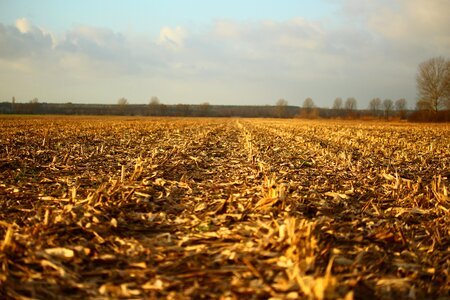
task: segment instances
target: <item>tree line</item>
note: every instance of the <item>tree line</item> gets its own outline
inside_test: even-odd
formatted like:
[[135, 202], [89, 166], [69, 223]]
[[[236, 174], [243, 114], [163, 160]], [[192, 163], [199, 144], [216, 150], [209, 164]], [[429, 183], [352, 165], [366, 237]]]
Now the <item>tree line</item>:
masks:
[[371, 99], [366, 109], [357, 109], [357, 100], [353, 97], [349, 97], [344, 100], [340, 97], [335, 98], [331, 108], [318, 108], [311, 97], [306, 98], [300, 107], [289, 105], [288, 101], [283, 98], [276, 101], [275, 105], [252, 106], [212, 105], [208, 102], [195, 105], [181, 104], [169, 105], [163, 104], [157, 96], [152, 96], [147, 105], [133, 105], [124, 97], [119, 98], [116, 105], [84, 104], [75, 104], [70, 102], [59, 104], [40, 103], [38, 99], [34, 98], [27, 103], [17, 103], [14, 96], [11, 102], [0, 103], [0, 113], [29, 114], [75, 114], [98, 115], [126, 115], [163, 116], [230, 117], [234, 116], [243, 117], [264, 117], [287, 118], [295, 117], [312, 119], [317, 118], [378, 118], [388, 120], [393, 117], [422, 122], [430, 121], [439, 122], [450, 122], [450, 60], [440, 57], [436, 57], [420, 63], [416, 77], [418, 96], [415, 109], [409, 111], [407, 100], [402, 98], [396, 100], [375, 98]]
[[275, 105], [254, 106], [246, 105], [212, 105], [206, 102], [199, 104], [165, 104], [161, 103], [143, 104], [130, 104], [126, 98], [120, 98], [116, 104], [86, 104], [64, 103], [47, 103], [38, 101], [26, 103], [14, 103], [4, 102], [0, 103], [0, 113], [7, 114], [33, 114], [37, 115], [41, 114], [80, 115], [155, 116], [218, 117], [252, 117], [275, 118], [306, 118], [310, 119], [325, 118], [362, 118], [370, 115], [372, 111], [366, 110], [360, 110], [356, 109], [356, 100], [352, 101], [352, 105], [334, 108], [324, 108], [316, 107], [311, 98], [308, 98], [301, 107], [289, 105], [287, 101], [283, 99], [279, 99]]
[[[368, 117], [383, 118], [387, 120], [395, 116], [401, 119], [408, 119], [412, 121], [417, 121], [450, 122], [450, 60], [442, 57], [435, 57], [421, 63], [418, 68], [418, 72], [416, 76], [416, 81], [418, 93], [418, 98], [416, 102], [416, 108], [412, 111], [408, 109], [408, 104], [406, 98], [401, 98], [394, 101], [391, 99], [386, 99], [382, 100], [378, 97], [371, 99], [367, 110], [357, 110], [357, 100], [353, 97], [349, 97], [345, 101], [340, 97], [335, 98], [331, 110], [325, 115], [329, 117], [351, 118]], [[323, 117], [326, 112], [316, 107], [312, 98], [308, 97], [304, 101], [297, 117], [306, 118], [314, 118]], [[277, 106], [283, 105], [287, 105], [287, 100], [281, 99], [277, 102]]]

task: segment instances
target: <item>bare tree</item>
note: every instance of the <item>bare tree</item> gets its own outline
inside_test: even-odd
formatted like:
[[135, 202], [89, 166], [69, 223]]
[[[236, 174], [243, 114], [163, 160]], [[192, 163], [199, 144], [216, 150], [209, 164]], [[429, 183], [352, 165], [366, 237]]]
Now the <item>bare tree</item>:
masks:
[[386, 120], [390, 119], [389, 118], [389, 114], [391, 110], [392, 111], [394, 104], [392, 100], [390, 99], [387, 99], [383, 100], [383, 106]]
[[278, 101], [277, 99], [276, 106], [286, 106], [288, 105], [288, 101], [282, 98], [281, 97]]
[[154, 96], [152, 96], [149, 102], [149, 114], [154, 116], [157, 115], [161, 115], [162, 113], [161, 107], [162, 107], [161, 103], [158, 97]]
[[314, 119], [319, 117], [319, 110], [317, 109], [315, 104], [311, 97], [309, 97], [305, 99], [299, 112], [299, 117], [303, 118]]
[[406, 115], [406, 111], [407, 103], [406, 99], [402, 98], [395, 100], [395, 109], [397, 110], [398, 114], [401, 119], [404, 119]]
[[333, 109], [337, 110], [341, 110], [343, 105], [343, 101], [341, 97], [336, 97], [338, 98], [335, 98], [332, 108]]
[[302, 106], [303, 108], [309, 111], [313, 109], [314, 107], [315, 109], [315, 104], [313, 100], [311, 100], [313, 99], [309, 97], [305, 99]]
[[149, 102], [149, 106], [150, 105], [156, 106], [161, 104], [159, 98], [156, 96], [152, 96]]
[[379, 98], [373, 98], [369, 103], [369, 108], [372, 112], [372, 115], [377, 116], [379, 115], [379, 113], [381, 106], [381, 99]]
[[119, 115], [123, 115], [126, 114], [128, 104], [129, 104], [128, 100], [126, 98], [122, 97], [117, 100], [118, 108], [118, 113]]
[[407, 102], [405, 98], [400, 98], [395, 101], [395, 109], [398, 111], [405, 110], [407, 106]]
[[288, 105], [288, 101], [282, 98], [280, 98], [276, 103], [276, 113], [277, 117], [281, 118], [286, 117], [287, 109], [286, 109]]
[[117, 104], [121, 106], [125, 106], [129, 104], [127, 99], [123, 97], [121, 99], [120, 97], [117, 101]]
[[199, 111], [201, 116], [208, 116], [209, 112], [210, 112], [211, 106], [209, 102], [204, 102], [199, 105]]
[[340, 97], [336, 97], [333, 103], [332, 108], [332, 113], [334, 117], [341, 117], [343, 110], [343, 99]]
[[418, 73], [416, 78], [419, 97], [417, 104], [417, 108], [436, 111], [450, 105], [450, 60], [445, 59], [442, 57], [434, 57], [420, 64], [418, 69]]
[[345, 109], [350, 112], [356, 110], [357, 106], [357, 102], [355, 98], [351, 97], [350, 97], [346, 99], [345, 104]]
[[418, 101], [416, 103], [416, 110], [422, 111], [423, 110], [432, 110], [430, 104], [430, 102], [426, 100], [422, 99], [418, 99]]
[[30, 113], [33, 113], [34, 114], [38, 112], [39, 102], [38, 97], [37, 99], [36, 97], [31, 100], [30, 99], [29, 106]]

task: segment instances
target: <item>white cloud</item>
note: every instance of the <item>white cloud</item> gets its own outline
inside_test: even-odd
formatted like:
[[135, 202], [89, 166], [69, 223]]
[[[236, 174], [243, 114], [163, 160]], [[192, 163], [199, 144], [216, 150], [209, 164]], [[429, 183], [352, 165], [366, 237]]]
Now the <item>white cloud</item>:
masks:
[[215, 34], [219, 37], [230, 39], [231, 38], [232, 39], [239, 38], [241, 32], [240, 31], [241, 29], [237, 23], [229, 21], [223, 20], [219, 20], [214, 23], [214, 26], [213, 30]]
[[343, 11], [346, 19], [349, 24], [354, 27], [359, 26], [366, 31], [382, 41], [385, 47], [398, 52], [404, 52], [410, 55], [419, 56], [423, 58], [428, 56], [442, 55], [446, 55], [450, 46], [450, 18], [447, 17], [450, 10], [450, 1], [446, 0], [395, 0], [391, 1], [383, 0], [379, 1], [361, 0], [345, 0], [343, 7]]
[[[146, 33], [120, 33], [104, 27], [78, 26], [53, 38], [53, 34], [33, 25], [26, 19], [20, 19], [13, 25], [0, 24], [0, 73], [6, 74], [0, 84], [1, 93], [17, 85], [17, 90], [34, 86], [24, 79], [22, 88], [7, 74], [11, 69], [17, 79], [22, 74], [42, 74], [41, 83], [50, 89], [57, 90], [53, 82], [77, 82], [71, 87], [58, 92], [79, 95], [90, 86], [95, 88], [96, 100], [102, 93], [111, 97], [112, 82], [115, 82], [113, 91], [125, 96], [127, 91], [133, 96], [148, 100], [146, 93], [156, 94], [162, 99], [172, 98], [175, 103], [191, 100], [221, 103], [242, 103], [242, 98], [253, 104], [268, 104], [283, 96], [292, 104], [300, 104], [308, 95], [320, 106], [329, 106], [335, 97], [355, 96], [359, 101], [366, 101], [373, 97], [392, 98], [406, 97], [413, 101], [415, 94], [414, 76], [419, 62], [437, 55], [447, 55], [450, 48], [450, 19], [446, 17], [448, 0], [398, 0], [394, 1], [344, 0], [335, 20], [310, 20], [300, 17], [282, 21], [271, 20], [251, 21], [217, 20], [200, 30], [194, 31], [182, 26], [161, 28], [158, 36], [149, 37]], [[365, 103], [359, 103], [358, 107], [367, 107]]]
[[17, 59], [30, 59], [43, 60], [48, 58], [48, 55], [52, 47], [53, 41], [52, 36], [38, 28], [30, 25], [30, 23], [24, 19], [19, 19], [16, 26], [7, 26], [0, 23], [0, 59], [12, 60]]
[[411, 39], [418, 38], [423, 39], [431, 32], [435, 35], [449, 35], [450, 21], [448, 17], [448, 11], [450, 11], [450, 2], [446, 0], [430, 0], [426, 1], [416, 0], [396, 0], [393, 5], [378, 7], [377, 10], [373, 11], [368, 21], [370, 27], [377, 31], [388, 38], [395, 39]]
[[182, 27], [178, 26], [173, 29], [169, 27], [165, 27], [161, 28], [160, 33], [159, 39], [158, 40], [158, 44], [163, 45], [171, 49], [179, 49], [183, 47], [184, 45], [184, 41], [186, 37], [186, 33], [184, 29]]
[[17, 19], [15, 23], [17, 29], [22, 33], [26, 33], [30, 32], [31, 28], [31, 25], [29, 21], [25, 18], [19, 18], [21, 19]]
[[79, 26], [66, 33], [57, 46], [60, 49], [72, 52], [81, 52], [85, 53], [89, 56], [96, 57], [100, 59], [107, 59], [123, 51], [127, 48], [128, 42], [122, 34], [116, 33], [111, 30], [103, 28], [98, 28], [86, 26]]

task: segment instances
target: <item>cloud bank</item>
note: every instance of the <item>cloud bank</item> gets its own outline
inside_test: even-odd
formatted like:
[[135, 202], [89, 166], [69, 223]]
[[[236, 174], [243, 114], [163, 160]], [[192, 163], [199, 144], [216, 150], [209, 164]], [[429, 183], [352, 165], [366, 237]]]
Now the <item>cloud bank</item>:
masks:
[[415, 99], [415, 74], [418, 63], [430, 57], [447, 54], [450, 47], [450, 20], [447, 16], [450, 6], [446, 0], [423, 1], [415, 0], [381, 1], [343, 0], [334, 20], [311, 20], [299, 17], [283, 21], [263, 20], [251, 22], [240, 22], [228, 19], [216, 19], [206, 27], [197, 30], [181, 26], [160, 28], [159, 36], [151, 36], [143, 32], [115, 32], [110, 29], [94, 27], [88, 25], [76, 26], [66, 32], [58, 34], [46, 31], [25, 18], [20, 18], [12, 25], [0, 23], [0, 99], [9, 100], [12, 96], [25, 100], [37, 97], [51, 101], [95, 102], [112, 103], [124, 95], [133, 103], [147, 103], [151, 95], [158, 95], [165, 103], [198, 103], [206, 101], [219, 104], [273, 104], [278, 98], [285, 97], [292, 105], [300, 105], [306, 97], [312, 97], [318, 106], [330, 106], [335, 97], [357, 97], [360, 107], [365, 107], [372, 97], [395, 99], [405, 97], [412, 103]]

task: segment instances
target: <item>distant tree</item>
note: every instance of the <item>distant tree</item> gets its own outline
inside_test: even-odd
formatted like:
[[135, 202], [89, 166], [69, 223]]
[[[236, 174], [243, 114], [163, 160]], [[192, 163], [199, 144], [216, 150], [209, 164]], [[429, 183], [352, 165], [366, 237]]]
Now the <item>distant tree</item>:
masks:
[[416, 77], [419, 98], [417, 103], [417, 107], [422, 110], [432, 110], [436, 112], [442, 108], [450, 106], [450, 60], [439, 57], [435, 57], [421, 63], [418, 68], [418, 73]]
[[152, 96], [149, 102], [149, 114], [154, 116], [157, 115], [162, 115], [161, 108], [161, 103], [158, 97], [154, 96]]
[[128, 104], [129, 104], [127, 99], [123, 97], [118, 99], [117, 103], [119, 107], [118, 108], [118, 112], [120, 115], [124, 115], [126, 112]]
[[312, 98], [309, 97], [305, 99], [303, 103], [302, 107], [308, 111], [312, 110], [315, 106], [315, 104]]
[[16, 101], [14, 96], [12, 97], [11, 108], [11, 112], [14, 113], [15, 111], [15, 105]]
[[210, 103], [208, 102], [204, 102], [199, 105], [199, 112], [201, 116], [208, 116], [210, 109]]
[[280, 98], [276, 103], [276, 113], [277, 117], [281, 118], [286, 117], [288, 102], [288, 101], [282, 98]]
[[156, 96], [152, 96], [149, 102], [149, 105], [154, 106], [160, 105], [161, 104], [159, 98]]
[[429, 101], [422, 99], [418, 99], [416, 103], [416, 110], [422, 111], [427, 110], [432, 110], [431, 106]]
[[405, 110], [407, 106], [407, 102], [405, 98], [400, 98], [395, 101], [395, 109], [398, 111]]
[[394, 104], [392, 100], [390, 99], [385, 99], [384, 101], [383, 99], [383, 104], [384, 112], [386, 120], [390, 119], [389, 118], [389, 114], [392, 110], [394, 106]]
[[345, 104], [345, 109], [349, 112], [353, 112], [357, 107], [357, 102], [355, 98], [351, 97], [350, 97], [346, 99]]
[[342, 98], [338, 97], [334, 100], [334, 102], [332, 108], [333, 109], [337, 110], [341, 110], [343, 105], [343, 101]]
[[117, 104], [121, 106], [125, 106], [129, 104], [128, 100], [126, 98], [122, 97], [123, 98], [119, 98], [117, 102]]
[[36, 97], [31, 100], [30, 99], [29, 106], [29, 112], [33, 114], [37, 113], [39, 105], [39, 101]]
[[281, 98], [277, 100], [276, 105], [279, 106], [286, 106], [288, 105], [288, 101], [283, 98]]
[[302, 118], [314, 119], [319, 117], [319, 110], [317, 109], [315, 104], [311, 97], [309, 97], [305, 99], [302, 105], [302, 107], [299, 113], [299, 116]]
[[406, 111], [407, 103], [406, 99], [402, 98], [395, 100], [395, 108], [397, 111], [400, 118], [403, 119], [406, 117]]
[[381, 99], [379, 98], [373, 98], [369, 103], [369, 108], [374, 116], [378, 116], [379, 115], [379, 111], [381, 107]]

